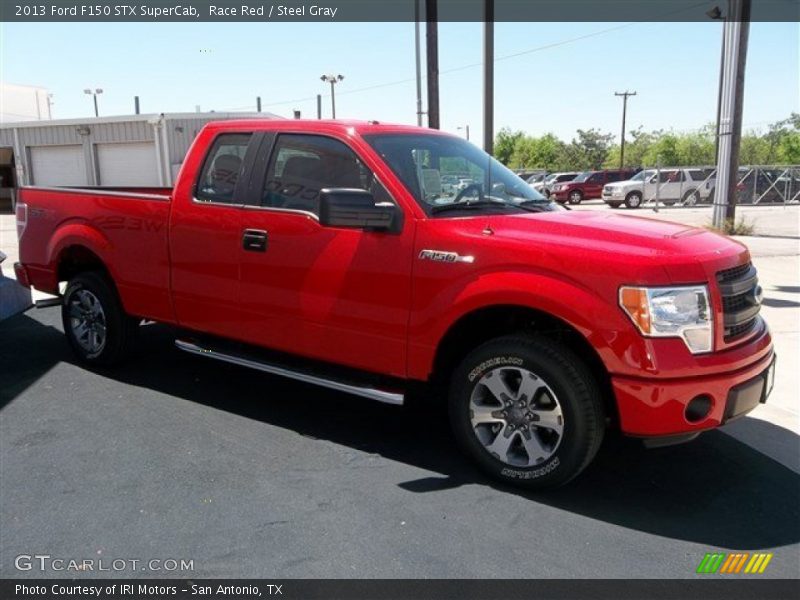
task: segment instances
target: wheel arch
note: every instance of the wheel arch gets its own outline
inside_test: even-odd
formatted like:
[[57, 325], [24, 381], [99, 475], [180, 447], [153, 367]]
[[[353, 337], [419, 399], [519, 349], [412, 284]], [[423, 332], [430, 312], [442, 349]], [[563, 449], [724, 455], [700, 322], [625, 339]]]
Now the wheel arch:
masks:
[[100, 272], [107, 276], [113, 284], [113, 278], [105, 262], [95, 252], [85, 245], [75, 243], [64, 247], [60, 250], [55, 262], [57, 282], [68, 281], [77, 275], [83, 272], [90, 271]]
[[516, 333], [542, 336], [563, 344], [575, 354], [583, 359], [600, 387], [607, 415], [618, 423], [618, 412], [609, 373], [596, 349], [577, 328], [562, 318], [540, 309], [518, 304], [499, 304], [483, 307], [467, 312], [450, 325], [436, 347], [432, 366], [431, 381], [438, 386], [446, 385], [448, 375], [476, 347], [494, 338]]

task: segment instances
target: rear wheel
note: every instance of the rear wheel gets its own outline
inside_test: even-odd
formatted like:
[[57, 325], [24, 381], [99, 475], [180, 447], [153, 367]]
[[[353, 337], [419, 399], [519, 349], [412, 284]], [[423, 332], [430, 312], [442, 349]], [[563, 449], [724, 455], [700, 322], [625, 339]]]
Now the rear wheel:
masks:
[[468, 355], [454, 373], [450, 388], [449, 409], [451, 424], [459, 444], [484, 472], [498, 480], [533, 489], [541, 489], [562, 485], [580, 473], [595, 456], [604, 435], [604, 412], [597, 383], [581, 360], [563, 345], [545, 338], [526, 336], [508, 336], [489, 341]]
[[583, 193], [579, 190], [575, 190], [570, 192], [568, 196], [568, 200], [570, 204], [580, 204], [583, 199]]
[[684, 194], [682, 201], [684, 206], [694, 206], [700, 202], [700, 196], [698, 190], [690, 190]]
[[635, 209], [640, 207], [642, 203], [642, 196], [640, 192], [630, 192], [626, 197], [625, 201], [625, 205], [629, 208]]
[[115, 289], [106, 276], [97, 272], [88, 272], [77, 275], [69, 282], [64, 295], [62, 310], [62, 320], [66, 337], [73, 350], [80, 360], [88, 364], [97, 365], [111, 365], [121, 361], [129, 352], [132, 346], [139, 321], [130, 317], [125, 313]]

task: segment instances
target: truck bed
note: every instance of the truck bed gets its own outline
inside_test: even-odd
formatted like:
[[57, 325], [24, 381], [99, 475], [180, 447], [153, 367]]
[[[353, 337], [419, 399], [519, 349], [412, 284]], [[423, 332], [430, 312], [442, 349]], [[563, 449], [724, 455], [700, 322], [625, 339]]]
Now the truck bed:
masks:
[[174, 321], [169, 294], [168, 224], [171, 204], [171, 188], [129, 187], [97, 188], [48, 187], [22, 187], [19, 193], [17, 217], [21, 221], [20, 262], [26, 265], [31, 282], [39, 290], [54, 293], [58, 291], [59, 274], [56, 267], [65, 253], [74, 252], [74, 244], [91, 245], [90, 250], [110, 270], [126, 311], [134, 315], [170, 322]]

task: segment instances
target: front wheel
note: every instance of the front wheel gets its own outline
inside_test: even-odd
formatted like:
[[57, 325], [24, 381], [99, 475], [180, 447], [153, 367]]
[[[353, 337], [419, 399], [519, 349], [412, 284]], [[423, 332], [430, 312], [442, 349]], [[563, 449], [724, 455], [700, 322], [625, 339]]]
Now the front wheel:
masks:
[[454, 373], [450, 388], [449, 405], [450, 420], [456, 439], [463, 450], [487, 474], [499, 480], [532, 489], [550, 488], [564, 484], [579, 474], [595, 456], [604, 435], [604, 410], [598, 385], [587, 368], [576, 355], [560, 343], [542, 337], [524, 336], [507, 336], [488, 341], [468, 355]]
[[625, 205], [629, 208], [635, 209], [640, 207], [642, 203], [642, 196], [640, 192], [630, 192], [626, 197], [625, 201]]
[[578, 189], [569, 193], [568, 200], [570, 204], [576, 205], [581, 203], [583, 199], [583, 194]]
[[98, 272], [86, 272], [76, 276], [68, 283], [64, 296], [62, 307], [62, 321], [66, 337], [71, 347], [80, 360], [91, 365], [111, 365], [121, 361], [131, 350], [139, 320], [131, 318], [125, 313], [116, 291], [108, 278]]
[[622, 202], [607, 202], [608, 206], [612, 208], [613, 209], [617, 209], [621, 206]]

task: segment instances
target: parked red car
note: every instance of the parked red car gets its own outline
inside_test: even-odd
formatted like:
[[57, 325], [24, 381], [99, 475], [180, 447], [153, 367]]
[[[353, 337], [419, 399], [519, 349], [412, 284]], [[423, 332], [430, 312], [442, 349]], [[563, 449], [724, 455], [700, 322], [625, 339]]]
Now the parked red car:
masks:
[[[761, 291], [746, 246], [701, 228], [598, 212], [570, 212], [542, 197], [501, 164], [465, 140], [430, 129], [345, 121], [243, 120], [206, 125], [192, 145], [172, 190], [22, 188], [17, 209], [21, 262], [14, 266], [19, 282], [60, 296], [64, 332], [75, 354], [86, 364], [104, 367], [120, 361], [132, 347], [142, 319], [178, 326], [180, 350], [398, 405], [422, 390], [430, 402], [446, 398], [456, 440], [479, 467], [500, 480], [539, 489], [562, 484], [579, 474], [595, 456], [608, 426], [661, 444], [683, 441], [746, 413], [768, 398], [774, 376], [774, 352], [769, 330], [759, 314]], [[472, 183], [451, 195], [442, 193], [441, 179], [450, 175], [449, 167], [468, 173]]]
[[625, 170], [613, 170], [587, 171], [580, 174], [573, 180], [555, 185], [551, 191], [551, 198], [561, 203], [579, 204], [585, 199], [601, 198], [603, 187], [608, 183], [626, 180], [635, 174], [637, 170], [627, 169]]

